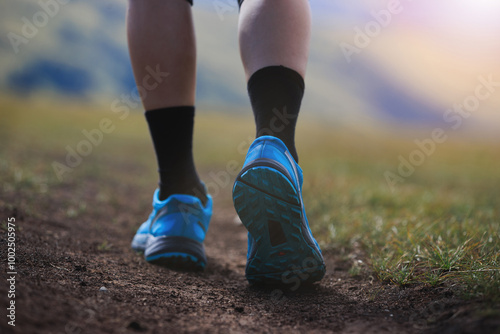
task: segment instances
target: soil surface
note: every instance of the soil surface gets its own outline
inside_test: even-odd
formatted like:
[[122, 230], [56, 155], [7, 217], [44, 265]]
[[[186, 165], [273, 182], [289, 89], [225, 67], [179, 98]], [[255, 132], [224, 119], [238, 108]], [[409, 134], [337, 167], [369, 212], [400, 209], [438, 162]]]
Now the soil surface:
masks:
[[7, 254], [6, 220], [12, 216], [16, 221], [16, 327], [8, 326], [5, 313], [8, 301], [6, 280], [7, 270], [2, 269], [0, 286], [1, 314], [0, 333], [183, 333], [276, 333], [331, 332], [348, 333], [495, 333], [500, 331], [500, 319], [476, 311], [481, 301], [464, 301], [457, 296], [453, 286], [429, 287], [417, 285], [403, 288], [379, 281], [367, 271], [355, 276], [348, 272], [354, 259], [364, 259], [356, 250], [324, 250], [328, 273], [318, 285], [302, 286], [293, 291], [286, 287], [251, 287], [244, 278], [246, 259], [246, 229], [235, 221], [235, 212], [231, 205], [229, 193], [216, 197], [214, 216], [205, 242], [209, 263], [205, 271], [200, 273], [178, 272], [147, 264], [142, 256], [131, 252], [130, 242], [135, 230], [149, 213], [151, 199], [144, 189], [119, 183], [106, 185], [122, 196], [107, 196], [100, 191], [104, 181], [95, 179], [80, 185], [62, 184], [42, 195], [13, 190], [0, 192], [1, 250], [2, 263], [6, 264]]

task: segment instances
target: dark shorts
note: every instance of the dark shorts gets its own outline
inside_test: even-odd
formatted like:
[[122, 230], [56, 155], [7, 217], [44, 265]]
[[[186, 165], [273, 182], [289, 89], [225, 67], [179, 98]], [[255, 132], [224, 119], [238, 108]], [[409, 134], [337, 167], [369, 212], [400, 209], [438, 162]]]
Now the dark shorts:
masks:
[[[241, 3], [242, 4], [244, 0], [237, 0], [239, 6], [241, 7]], [[188, 1], [191, 5], [192, 7], [193, 4], [193, 0], [185, 0]]]

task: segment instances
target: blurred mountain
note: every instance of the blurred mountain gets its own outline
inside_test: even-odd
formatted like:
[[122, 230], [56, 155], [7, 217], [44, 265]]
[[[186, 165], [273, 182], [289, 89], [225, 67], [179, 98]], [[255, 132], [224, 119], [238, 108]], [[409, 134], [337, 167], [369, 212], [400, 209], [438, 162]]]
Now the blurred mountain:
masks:
[[[127, 49], [125, 28], [126, 2], [119, 0], [10, 0], [0, 4], [0, 88], [2, 92], [27, 97], [38, 93], [50, 92], [89, 99], [112, 101], [121, 95], [132, 92], [135, 86]], [[320, 0], [311, 2], [314, 22], [309, 65], [306, 81], [307, 90], [302, 108], [320, 117], [334, 119], [341, 124], [345, 122], [370, 123], [394, 121], [425, 125], [442, 123], [442, 114], [451, 100], [444, 90], [437, 99], [433, 94], [433, 88], [424, 87], [418, 95], [409, 83], [413, 80], [404, 67], [397, 72], [381, 60], [380, 48], [375, 46], [354, 55], [351, 62], [347, 62], [339, 46], [342, 42], [352, 43], [355, 25], [361, 25], [368, 21], [370, 11], [358, 4]], [[238, 51], [237, 30], [238, 11], [235, 0], [205, 1], [197, 0], [193, 9], [197, 33], [198, 59], [197, 102], [200, 107], [241, 110], [249, 108], [244, 75]], [[399, 44], [393, 49], [385, 49], [387, 59], [407, 48]], [[430, 49], [428, 44], [422, 44], [421, 50]]]

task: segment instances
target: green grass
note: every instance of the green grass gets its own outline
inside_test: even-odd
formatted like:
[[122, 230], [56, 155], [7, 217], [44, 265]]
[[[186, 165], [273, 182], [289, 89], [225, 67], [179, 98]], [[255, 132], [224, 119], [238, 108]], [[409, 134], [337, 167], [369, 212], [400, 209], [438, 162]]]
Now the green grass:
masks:
[[[469, 142], [465, 139], [452, 139], [438, 147], [435, 153], [393, 192], [386, 183], [383, 172], [396, 169], [399, 155], [408, 155], [415, 147], [412, 141], [425, 135], [399, 136], [368, 128], [344, 129], [327, 122], [313, 121], [301, 116], [297, 142], [301, 165], [305, 172], [304, 199], [313, 231], [324, 249], [335, 249], [343, 253], [353, 263], [349, 273], [354, 276], [367, 273], [393, 285], [424, 284], [434, 287], [443, 285], [452, 286], [466, 297], [500, 301], [500, 153], [499, 145], [485, 142]], [[155, 159], [142, 113], [133, 113], [123, 121], [109, 111], [109, 107], [91, 107], [71, 100], [57, 104], [44, 99], [22, 103], [12, 99], [2, 98], [0, 116], [0, 192], [18, 194], [27, 211], [36, 202], [37, 196], [50, 196], [51, 190], [61, 186], [83, 188], [85, 179], [112, 179], [136, 184], [149, 192], [156, 183]], [[195, 133], [195, 154], [200, 173], [206, 182], [215, 182], [212, 176], [225, 170], [229, 161], [234, 160], [241, 166], [254, 132], [252, 117], [198, 111]], [[60, 182], [52, 170], [52, 161], [64, 161], [66, 145], [74, 145], [84, 138], [80, 131], [93, 129], [104, 116], [112, 119], [116, 127], [90, 155]], [[64, 214], [71, 217], [82, 215], [91, 203], [82, 203], [76, 198], [61, 206]], [[231, 183], [222, 185], [217, 201], [231, 204], [230, 190], [235, 174], [231, 172]], [[103, 182], [103, 189], [96, 200], [113, 201], [117, 193]], [[101, 245], [103, 251], [108, 245]]]
[[[328, 147], [324, 145], [315, 151], [305, 150], [301, 157], [308, 181], [304, 187], [305, 202], [307, 206], [309, 220], [314, 222], [313, 229], [324, 247], [359, 249], [365, 254], [369, 270], [375, 273], [379, 279], [399, 285], [405, 285], [418, 283], [433, 286], [444, 284], [456, 287], [465, 297], [480, 297], [494, 301], [500, 301], [500, 176], [498, 146], [486, 143], [465, 146], [460, 142], [451, 141], [443, 145], [409, 178], [392, 193], [383, 176], [385, 170], [395, 170], [398, 154], [405, 155], [414, 148], [411, 144], [405, 144], [405, 138], [396, 143], [382, 135], [365, 143], [366, 149], [351, 147], [360, 140], [351, 135], [344, 135], [350, 147], [346, 148], [338, 141]], [[352, 271], [356, 272], [360, 270], [354, 262]]]

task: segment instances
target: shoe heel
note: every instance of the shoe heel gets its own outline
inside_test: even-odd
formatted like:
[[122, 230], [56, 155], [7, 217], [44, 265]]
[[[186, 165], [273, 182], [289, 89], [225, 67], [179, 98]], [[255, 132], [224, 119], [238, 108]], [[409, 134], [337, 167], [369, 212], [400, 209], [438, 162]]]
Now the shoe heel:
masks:
[[202, 270], [205, 268], [207, 261], [203, 244], [189, 238], [172, 236], [161, 236], [159, 237], [150, 237], [146, 248], [145, 257], [146, 261], [150, 263], [163, 266], [174, 269], [194, 271]]

